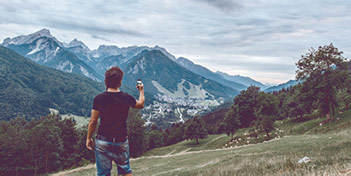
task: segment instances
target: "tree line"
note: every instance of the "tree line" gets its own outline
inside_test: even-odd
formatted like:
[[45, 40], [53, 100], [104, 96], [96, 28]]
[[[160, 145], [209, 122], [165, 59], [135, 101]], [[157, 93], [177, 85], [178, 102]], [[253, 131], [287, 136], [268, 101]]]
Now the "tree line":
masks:
[[[8, 121], [0, 121], [0, 163], [2, 163], [0, 167], [0, 175], [34, 175], [50, 173], [81, 166], [86, 164], [95, 162], [94, 152], [87, 150], [85, 146], [87, 131], [87, 125], [77, 129], [75, 120], [71, 118], [63, 120], [59, 114], [44, 116], [40, 118], [34, 118], [29, 121], [22, 117], [15, 118]], [[181, 124], [175, 125], [170, 129], [164, 130], [154, 125], [148, 130], [145, 125], [145, 121], [141, 119], [142, 116], [139, 110], [130, 109], [127, 122], [130, 153], [131, 157], [137, 157], [149, 150], [160, 147], [173, 144], [185, 139], [183, 124], [180, 128]], [[198, 118], [193, 118], [198, 120], [200, 126], [190, 127], [191, 130], [195, 130], [199, 127], [202, 139], [207, 136], [207, 131], [203, 129], [204, 123]], [[188, 136], [197, 141], [197, 138], [191, 137], [198, 133], [188, 132]]]
[[329, 45], [321, 46], [317, 49], [311, 48], [306, 54], [301, 56], [301, 59], [295, 64], [297, 65], [296, 78], [299, 82], [297, 85], [271, 93], [262, 92], [259, 87], [251, 86], [234, 98], [232, 105], [228, 110], [219, 114], [223, 118], [212, 133], [225, 133], [232, 136], [239, 128], [249, 128], [254, 136], [258, 132], [266, 133], [269, 139], [269, 132], [274, 130], [274, 121], [287, 118], [291, 118], [297, 121], [303, 121], [320, 117], [326, 117], [325, 123], [331, 121], [336, 113], [350, 109], [351, 101], [351, 62], [342, 56], [343, 52], [334, 47], [332, 43]]

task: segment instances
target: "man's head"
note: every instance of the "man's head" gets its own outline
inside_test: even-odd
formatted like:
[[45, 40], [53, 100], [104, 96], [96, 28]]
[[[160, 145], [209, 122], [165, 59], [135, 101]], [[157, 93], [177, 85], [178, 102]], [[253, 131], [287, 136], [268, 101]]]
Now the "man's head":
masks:
[[119, 88], [121, 85], [123, 77], [123, 71], [118, 67], [111, 67], [110, 69], [105, 72], [105, 84], [107, 88]]

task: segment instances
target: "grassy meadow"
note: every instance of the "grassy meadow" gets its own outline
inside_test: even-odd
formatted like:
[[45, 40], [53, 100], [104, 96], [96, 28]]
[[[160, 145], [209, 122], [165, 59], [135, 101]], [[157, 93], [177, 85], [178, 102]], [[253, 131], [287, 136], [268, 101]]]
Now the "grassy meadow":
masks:
[[[334, 121], [326, 124], [321, 123], [326, 119], [314, 119], [303, 122], [296, 122], [292, 120], [277, 121], [275, 124], [277, 130], [270, 135], [275, 139], [263, 142], [260, 140], [266, 137], [262, 134], [258, 139], [248, 136], [247, 129], [242, 129], [237, 132], [233, 139], [240, 139], [247, 142], [236, 142], [226, 135], [211, 135], [207, 138], [199, 141], [200, 145], [196, 145], [193, 141], [184, 141], [171, 146], [155, 149], [145, 153], [143, 157], [131, 159], [131, 166], [133, 170], [133, 175], [138, 176], [155, 176], [159, 175], [168, 176], [190, 176], [197, 175], [201, 176], [226, 175], [230, 176], [239, 175], [243, 175], [247, 176], [254, 175], [325, 175], [351, 175], [351, 111], [347, 111], [336, 116]], [[66, 175], [70, 176], [87, 175], [96, 175], [95, 165], [88, 165], [84, 167], [58, 173], [53, 175]], [[298, 163], [299, 160], [305, 156], [309, 157], [311, 161], [307, 163]], [[115, 166], [113, 169], [113, 175], [117, 175]]]

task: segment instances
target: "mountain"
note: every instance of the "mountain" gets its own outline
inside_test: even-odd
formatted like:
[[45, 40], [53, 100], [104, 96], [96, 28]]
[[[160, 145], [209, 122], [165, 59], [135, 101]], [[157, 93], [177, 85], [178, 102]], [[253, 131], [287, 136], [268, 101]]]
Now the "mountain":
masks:
[[154, 94], [163, 93], [171, 97], [207, 98], [208, 99], [233, 97], [234, 95], [238, 94], [238, 90], [224, 86], [214, 81], [207, 79], [192, 72], [179, 65], [158, 50], [153, 50], [151, 51], [145, 50], [122, 69], [126, 72], [124, 83], [129, 86], [135, 85], [136, 79], [140, 78], [144, 83], [145, 89]]
[[224, 78], [220, 75], [214, 73], [208, 69], [200, 65], [198, 65], [187, 59], [182, 57], [181, 57], [176, 60], [176, 61], [178, 64], [184, 67], [193, 72], [206, 78], [217, 82], [225, 86], [230, 87], [239, 91], [244, 90], [248, 87], [246, 86], [233, 81], [228, 80]]
[[78, 40], [79, 39], [75, 39], [73, 40], [68, 44], [65, 45], [66, 48], [78, 47], [84, 49], [82, 50], [88, 51], [90, 50], [83, 42]]
[[224, 101], [233, 97], [239, 93], [239, 91], [223, 85], [194, 73], [176, 63], [160, 51], [158, 50], [144, 50], [138, 55], [132, 58], [130, 62], [122, 67], [124, 71], [124, 76], [123, 85], [131, 86], [135, 86], [136, 80], [140, 78], [144, 84], [146, 91], [154, 95], [156, 100], [153, 104], [145, 107], [142, 118], [146, 121], [146, 125], [150, 125], [155, 124], [164, 129], [170, 127], [173, 123], [184, 122], [193, 117], [207, 112]]
[[86, 76], [94, 80], [99, 81], [103, 80], [102, 76], [95, 72], [95, 70], [86, 63], [80, 59], [75, 54], [71, 52], [73, 48], [82, 47], [83, 50], [88, 48], [81, 42], [74, 40], [70, 43], [71, 49], [69, 50], [64, 48], [63, 44], [53, 37], [47, 29], [43, 29], [33, 34], [25, 35], [20, 36], [12, 38], [6, 38], [2, 44], [2, 46], [12, 49], [23, 56], [27, 57], [39, 64], [47, 66], [58, 69], [63, 71], [77, 74]]
[[[86, 117], [89, 116], [91, 111], [93, 98], [98, 94], [105, 90], [105, 86], [103, 83], [92, 80], [84, 76], [69, 73], [37, 64], [29, 59], [22, 56], [10, 49], [0, 46], [0, 83], [0, 100], [1, 98], [0, 107], [0, 120], [8, 120], [20, 116], [25, 117], [28, 119], [35, 118], [49, 114], [49, 108], [57, 109], [62, 114], [70, 113]], [[122, 85], [121, 90], [130, 94], [135, 97], [138, 97], [139, 93], [134, 87], [132, 88]], [[151, 104], [155, 99], [152, 95], [146, 92], [146, 105]]]
[[265, 85], [260, 82], [254, 80], [248, 77], [246, 77], [238, 75], [229, 75], [229, 74], [218, 71], [215, 73], [230, 81], [236, 82], [244, 85], [248, 87], [252, 85], [262, 88], [260, 89], [263, 90], [267, 88], [268, 86]]
[[270, 87], [264, 90], [264, 92], [271, 92], [278, 91], [284, 88], [285, 88], [285, 89], [295, 85], [299, 83], [295, 80], [290, 80], [287, 82], [282, 84], [278, 84], [280, 85]]
[[62, 43], [58, 41], [55, 37], [52, 36], [49, 30], [44, 28], [44, 29], [38, 31], [32, 34], [27, 35], [23, 35], [12, 38], [8, 38], [4, 39], [3, 44], [1, 44], [5, 46], [12, 45], [16, 45], [29, 44], [31, 43], [38, 38], [44, 37], [53, 39], [55, 42], [61, 46], [62, 46]]
[[29, 119], [49, 114], [49, 108], [53, 108], [58, 110], [62, 113], [72, 113], [79, 115], [88, 116], [90, 113], [93, 99], [95, 95], [104, 90], [104, 86], [103, 84], [81, 76], [64, 72], [44, 66], [39, 65], [29, 59], [26, 58], [7, 48], [0, 46], [0, 59], [1, 63], [0, 70], [0, 78], [1, 82], [0, 89], [0, 107], [1, 109], [0, 114], [1, 120], [7, 120], [19, 116], [23, 116]]

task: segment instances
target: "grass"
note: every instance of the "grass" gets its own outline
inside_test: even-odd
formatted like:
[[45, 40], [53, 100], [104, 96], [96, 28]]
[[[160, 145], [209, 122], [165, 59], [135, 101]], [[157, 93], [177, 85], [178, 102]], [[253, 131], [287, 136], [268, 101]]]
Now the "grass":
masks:
[[[61, 114], [62, 119], [74, 119], [76, 122], [76, 127], [79, 128], [84, 126], [88, 124], [90, 119], [90, 118], [82, 116], [75, 115], [71, 114]], [[51, 108], [49, 108], [50, 113], [53, 114], [59, 114], [59, 111], [55, 109]]]
[[77, 128], [82, 127], [88, 124], [90, 119], [91, 118], [89, 118], [83, 116], [79, 116], [71, 114], [63, 114], [65, 115], [61, 115], [62, 119], [64, 119], [73, 118], [76, 122], [76, 126]]
[[[285, 136], [268, 141], [256, 144], [243, 145], [230, 148], [222, 148], [232, 140], [225, 135], [210, 135], [207, 139], [201, 140], [199, 145], [195, 145], [192, 141], [184, 141], [168, 147], [159, 148], [148, 152], [142, 157], [130, 160], [133, 171], [133, 175], [139, 176], [163, 175], [171, 176], [175, 175], [190, 176], [197, 175], [201, 176], [224, 175], [246, 175], [244, 176], [256, 175], [351, 175], [351, 110], [336, 116], [340, 120], [319, 126], [324, 119], [315, 119], [299, 123], [289, 120], [279, 121], [275, 124], [282, 132]], [[92, 164], [91, 168], [84, 169], [74, 172], [65, 173], [64, 175], [96, 175], [96, 170]], [[241, 137], [242, 138], [246, 137], [246, 129], [242, 129], [236, 134], [235, 138]], [[299, 164], [298, 160], [306, 156], [312, 161], [308, 163]], [[115, 167], [112, 175], [117, 175]]]

